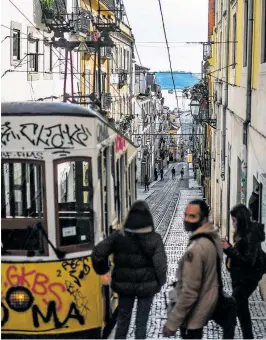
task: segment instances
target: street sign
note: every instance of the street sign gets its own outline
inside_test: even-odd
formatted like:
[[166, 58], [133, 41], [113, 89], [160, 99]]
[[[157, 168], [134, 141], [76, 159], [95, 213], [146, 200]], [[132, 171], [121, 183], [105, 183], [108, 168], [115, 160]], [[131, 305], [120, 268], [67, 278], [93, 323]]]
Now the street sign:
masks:
[[76, 51], [77, 52], [88, 52], [89, 50], [89, 48], [88, 48], [86, 43], [85, 42], [81, 42], [79, 46]]

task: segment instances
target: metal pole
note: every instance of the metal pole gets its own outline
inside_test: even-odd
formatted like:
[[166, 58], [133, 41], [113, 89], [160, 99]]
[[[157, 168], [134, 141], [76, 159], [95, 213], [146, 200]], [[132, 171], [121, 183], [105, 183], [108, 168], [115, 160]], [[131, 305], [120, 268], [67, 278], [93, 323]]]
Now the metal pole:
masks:
[[101, 96], [102, 98], [101, 93], [101, 47], [99, 42], [98, 47], [98, 83], [99, 97], [100, 105], [100, 109], [102, 109]]

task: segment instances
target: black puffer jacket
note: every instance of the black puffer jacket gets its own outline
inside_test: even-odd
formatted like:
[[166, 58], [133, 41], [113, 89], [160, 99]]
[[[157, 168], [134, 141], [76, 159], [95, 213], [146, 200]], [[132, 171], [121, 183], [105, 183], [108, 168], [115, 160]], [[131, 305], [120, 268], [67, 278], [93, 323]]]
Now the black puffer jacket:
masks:
[[250, 229], [247, 234], [243, 236], [237, 234], [236, 233], [234, 237], [235, 245], [228, 248], [223, 251], [228, 255], [229, 262], [228, 266], [231, 276], [233, 285], [249, 282], [258, 282], [261, 278], [263, 274], [262, 261], [263, 263], [263, 252], [261, 246], [261, 244], [265, 239], [264, 225], [256, 223], [252, 223]]
[[129, 296], [147, 297], [152, 296], [159, 292], [162, 285], [166, 282], [167, 262], [164, 246], [161, 238], [159, 234], [154, 232], [153, 228], [149, 227], [151, 231], [146, 233], [144, 228], [138, 233], [137, 231], [131, 232], [126, 232], [117, 231], [103, 241], [98, 244], [94, 249], [92, 256], [93, 267], [97, 274], [102, 275], [106, 274], [109, 270], [108, 260], [108, 256], [114, 254], [114, 268], [112, 274], [112, 289], [119, 294]]

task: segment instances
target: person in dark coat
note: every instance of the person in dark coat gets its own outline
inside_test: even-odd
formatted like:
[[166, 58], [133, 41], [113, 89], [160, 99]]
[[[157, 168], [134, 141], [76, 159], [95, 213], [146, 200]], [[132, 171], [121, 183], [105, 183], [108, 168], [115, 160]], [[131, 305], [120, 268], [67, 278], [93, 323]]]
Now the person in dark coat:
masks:
[[163, 180], [164, 172], [163, 168], [162, 167], [160, 171], [161, 179], [162, 180]]
[[253, 191], [249, 200], [249, 209], [251, 210], [252, 214], [252, 218], [254, 221], [258, 221], [259, 215], [259, 186], [256, 186], [254, 193]]
[[265, 240], [264, 226], [260, 224], [251, 221], [251, 215], [249, 210], [244, 204], [238, 204], [230, 212], [232, 219], [233, 227], [235, 228], [234, 239], [234, 246], [230, 245], [227, 241], [224, 240], [223, 250], [227, 256], [227, 267], [230, 272], [232, 281], [233, 295], [236, 301], [237, 307], [237, 313], [244, 339], [253, 339], [253, 334], [248, 299], [256, 289], [263, 274], [263, 252], [260, 244]]
[[148, 175], [146, 174], [144, 178], [145, 192], [148, 190], [149, 191], [150, 180], [149, 179]]
[[175, 177], [175, 168], [173, 166], [172, 171], [172, 179], [176, 178]]
[[119, 298], [117, 326], [115, 339], [125, 339], [128, 332], [132, 311], [136, 297], [138, 301], [137, 308], [135, 335], [136, 339], [146, 339], [146, 328], [149, 314], [154, 295], [159, 292], [166, 281], [167, 265], [167, 260], [165, 251], [161, 236], [155, 232], [153, 219], [147, 203], [144, 201], [136, 201], [132, 206], [125, 222], [123, 230], [115, 232], [96, 246], [93, 251], [92, 258], [93, 267], [97, 274], [104, 275], [108, 273], [110, 269], [108, 263], [108, 256], [113, 254], [114, 268], [112, 272], [112, 280], [111, 285], [113, 290], [118, 294]]

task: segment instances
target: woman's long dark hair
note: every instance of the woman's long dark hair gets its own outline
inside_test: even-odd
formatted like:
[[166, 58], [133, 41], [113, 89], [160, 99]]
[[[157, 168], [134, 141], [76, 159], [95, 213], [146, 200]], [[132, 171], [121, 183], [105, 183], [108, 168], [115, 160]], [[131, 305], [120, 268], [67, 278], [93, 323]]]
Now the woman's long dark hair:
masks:
[[235, 218], [236, 218], [237, 222], [237, 226], [235, 234], [239, 234], [243, 236], [250, 230], [251, 222], [251, 214], [250, 210], [244, 205], [242, 204], [238, 204], [232, 208], [230, 212], [230, 215]]
[[123, 228], [127, 228], [131, 229], [133, 224], [134, 225], [134, 229], [150, 226], [154, 228], [154, 225], [153, 218], [148, 205], [145, 201], [141, 200], [136, 200], [132, 205], [130, 209], [126, 220]]

